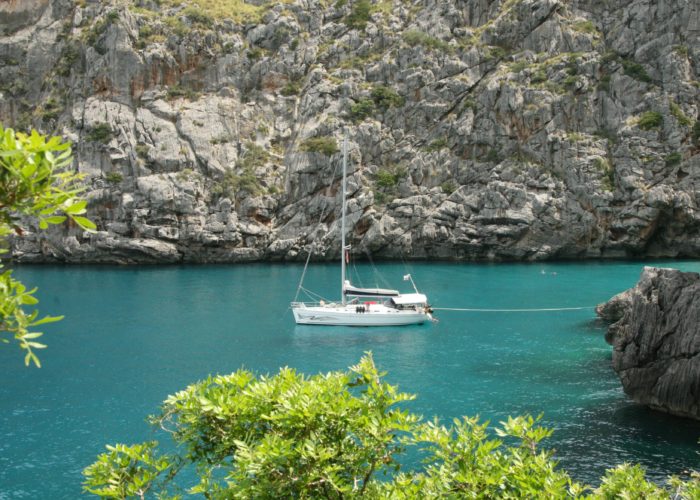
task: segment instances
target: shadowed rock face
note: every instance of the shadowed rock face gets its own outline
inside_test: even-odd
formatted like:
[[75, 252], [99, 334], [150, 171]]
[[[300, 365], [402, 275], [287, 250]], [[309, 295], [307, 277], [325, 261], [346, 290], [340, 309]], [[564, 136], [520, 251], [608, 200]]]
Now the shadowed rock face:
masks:
[[41, 16], [49, 5], [49, 0], [0, 0], [0, 35], [5, 35], [13, 33], [23, 28], [33, 25]]
[[598, 315], [607, 321], [615, 321], [609, 328], [605, 339], [614, 347], [612, 361], [613, 368], [619, 375], [626, 393], [638, 402], [675, 415], [700, 419], [700, 275], [696, 273], [685, 273], [677, 270], [646, 267], [635, 287], [619, 294], [597, 308]]

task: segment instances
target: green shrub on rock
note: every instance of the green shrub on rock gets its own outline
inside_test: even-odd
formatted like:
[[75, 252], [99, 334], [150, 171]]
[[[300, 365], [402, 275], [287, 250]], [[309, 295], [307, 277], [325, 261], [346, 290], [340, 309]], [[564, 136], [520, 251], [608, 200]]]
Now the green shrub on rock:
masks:
[[250, 167], [244, 167], [241, 173], [237, 173], [232, 170], [227, 170], [224, 174], [223, 178], [213, 185], [211, 191], [217, 197], [233, 199], [240, 192], [245, 192], [251, 195], [256, 196], [261, 193], [262, 189], [259, 180]]
[[601, 181], [603, 189], [607, 191], [614, 191], [615, 185], [615, 170], [613, 166], [609, 160], [604, 158], [596, 158], [594, 161], [594, 165], [596, 168], [601, 173], [602, 177]]
[[640, 128], [644, 130], [651, 130], [656, 128], [660, 128], [663, 124], [663, 117], [659, 112], [649, 111], [642, 114], [637, 123]]
[[434, 152], [439, 151], [447, 147], [448, 147], [448, 140], [444, 137], [436, 139], [429, 143], [424, 149], [427, 152]]
[[365, 119], [373, 114], [375, 110], [375, 105], [373, 99], [363, 98], [350, 106], [350, 114], [352, 118], [356, 121], [360, 121]]
[[450, 53], [451, 49], [449, 44], [422, 31], [415, 29], [411, 29], [403, 33], [403, 41], [412, 47], [420, 45], [429, 49], [437, 50]]
[[106, 123], [98, 123], [90, 128], [86, 136], [86, 140], [93, 142], [98, 142], [106, 144], [111, 140], [113, 136], [113, 132], [110, 125]]
[[381, 188], [394, 188], [406, 174], [406, 172], [404, 168], [397, 166], [391, 166], [386, 168], [380, 168], [375, 175], [377, 186]]
[[370, 18], [372, 6], [370, 0], [359, 0], [353, 4], [351, 13], [347, 17], [345, 22], [348, 27], [352, 29], [364, 30]]
[[380, 85], [372, 88], [371, 95], [372, 99], [377, 106], [382, 109], [385, 110], [392, 107], [398, 107], [403, 106], [405, 100], [393, 88]]
[[331, 156], [339, 151], [338, 145], [334, 137], [326, 136], [315, 137], [304, 140], [301, 144], [300, 149], [305, 152], [314, 152], [323, 154], [327, 156]]
[[685, 115], [679, 105], [673, 101], [669, 101], [669, 109], [671, 113], [677, 120], [679, 124], [684, 126], [688, 126], [692, 125], [691, 119]]
[[110, 172], [106, 174], [105, 175], [105, 180], [110, 183], [113, 184], [118, 184], [123, 181], [123, 177], [121, 173], [117, 172]]
[[651, 78], [646, 71], [644, 67], [640, 64], [634, 61], [627, 59], [623, 59], [621, 61], [625, 74], [637, 80], [646, 83], [651, 83]]
[[292, 96], [299, 95], [302, 89], [302, 85], [300, 81], [290, 80], [283, 87], [280, 92], [284, 96]]
[[680, 152], [676, 152], [669, 154], [665, 159], [665, 164], [668, 168], [669, 167], [675, 166], [681, 163], [682, 160], [682, 156]]
[[454, 180], [450, 180], [443, 182], [440, 186], [440, 187], [443, 193], [449, 195], [453, 193], [458, 187], [458, 186]]

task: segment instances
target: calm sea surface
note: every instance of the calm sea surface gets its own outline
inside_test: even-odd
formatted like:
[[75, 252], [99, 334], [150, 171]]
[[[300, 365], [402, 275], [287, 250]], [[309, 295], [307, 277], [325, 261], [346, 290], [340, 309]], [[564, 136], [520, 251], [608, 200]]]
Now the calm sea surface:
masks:
[[[544, 423], [556, 430], [545, 446], [554, 449], [562, 465], [577, 479], [595, 484], [605, 469], [625, 461], [642, 463], [656, 480], [689, 468], [700, 469], [700, 424], [652, 412], [627, 400], [610, 365], [611, 349], [603, 340], [604, 327], [595, 321], [593, 306], [636, 283], [643, 263], [575, 263], [571, 264], [396, 264], [358, 265], [356, 285], [403, 287], [402, 275], [409, 271], [435, 307], [516, 309], [592, 306], [579, 311], [513, 313], [437, 311], [440, 323], [411, 327], [362, 328], [295, 326], [287, 304], [293, 299], [302, 269], [301, 265], [254, 265], [190, 267], [19, 267], [14, 274], [29, 286], [39, 286], [40, 309], [43, 314], [65, 314], [65, 321], [47, 327], [41, 369], [25, 368], [16, 345], [0, 346], [0, 498], [74, 498], [81, 494], [81, 471], [110, 443], [162, 439], [144, 421], [168, 395], [212, 373], [228, 373], [242, 367], [269, 374], [285, 364], [307, 373], [343, 369], [357, 362], [365, 351], [372, 351], [379, 367], [389, 372], [388, 380], [419, 396], [408, 408], [425, 416], [444, 419], [477, 414], [495, 424], [509, 415], [544, 412]], [[336, 265], [313, 265], [307, 272], [305, 286], [330, 299], [338, 297], [338, 270]], [[661, 262], [685, 270], [700, 271], [698, 262]]]

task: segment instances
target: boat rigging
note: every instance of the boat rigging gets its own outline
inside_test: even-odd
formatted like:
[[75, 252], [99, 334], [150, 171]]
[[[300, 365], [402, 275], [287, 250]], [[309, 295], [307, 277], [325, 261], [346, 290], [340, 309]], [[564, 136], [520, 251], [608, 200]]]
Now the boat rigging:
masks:
[[[346, 266], [351, 246], [346, 243], [347, 179], [347, 136], [343, 142], [342, 202], [341, 215], [341, 250], [340, 303], [320, 301], [311, 303], [294, 301], [290, 304], [296, 324], [344, 326], [392, 326], [420, 324], [433, 320], [431, 309], [426, 295], [419, 292], [410, 274], [404, 275], [404, 281], [410, 281], [414, 291], [410, 293], [401, 293], [397, 290], [378, 288], [362, 288], [353, 286], [346, 276]], [[306, 265], [299, 287], [301, 289], [306, 269]]]

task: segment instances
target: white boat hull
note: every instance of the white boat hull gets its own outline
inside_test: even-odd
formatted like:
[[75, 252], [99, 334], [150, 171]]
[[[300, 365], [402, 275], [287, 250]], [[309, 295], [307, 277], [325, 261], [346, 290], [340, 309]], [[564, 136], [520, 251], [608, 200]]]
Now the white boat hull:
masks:
[[432, 319], [431, 314], [422, 309], [414, 310], [401, 310], [380, 305], [372, 305], [363, 312], [359, 312], [358, 308], [354, 305], [315, 305], [311, 306], [302, 303], [291, 306], [296, 324], [317, 325], [356, 326], [395, 326], [415, 324], [421, 324]]

